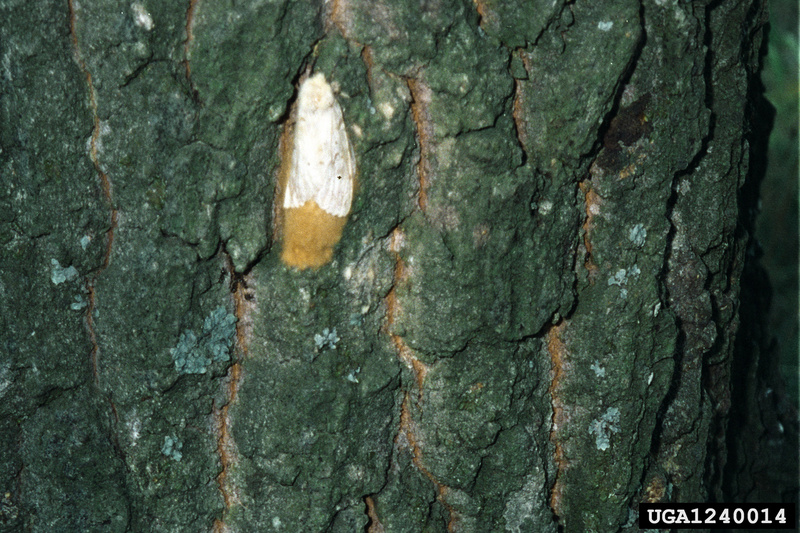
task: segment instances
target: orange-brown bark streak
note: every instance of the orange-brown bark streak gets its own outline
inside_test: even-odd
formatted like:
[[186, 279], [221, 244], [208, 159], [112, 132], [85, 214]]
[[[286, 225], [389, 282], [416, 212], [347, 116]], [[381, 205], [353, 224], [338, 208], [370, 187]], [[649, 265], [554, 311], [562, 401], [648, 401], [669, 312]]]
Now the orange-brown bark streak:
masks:
[[93, 375], [95, 383], [99, 382], [97, 366], [97, 361], [99, 350], [93, 319], [96, 302], [96, 294], [94, 286], [97, 278], [109, 265], [115, 232], [117, 226], [118, 214], [113, 205], [112, 193], [110, 180], [103, 170], [98, 157], [98, 141], [100, 133], [100, 124], [95, 91], [92, 81], [92, 76], [81, 54], [76, 28], [76, 15], [74, 1], [68, 0], [70, 32], [75, 59], [86, 81], [93, 124], [92, 134], [90, 140], [89, 156], [98, 175], [102, 193], [110, 208], [110, 226], [106, 233], [106, 249], [101, 266], [87, 279], [88, 303], [86, 310], [86, 322], [92, 346], [90, 356]]
[[[399, 228], [394, 229], [391, 239], [391, 249], [395, 256], [395, 266], [393, 284], [385, 299], [386, 311], [386, 331], [395, 346], [399, 359], [412, 371], [417, 385], [417, 401], [419, 405], [423, 397], [423, 391], [425, 378], [429, 369], [423, 362], [416, 358], [401, 336], [393, 333], [390, 328], [394, 324], [400, 309], [396, 289], [406, 278], [406, 268], [399, 251], [403, 236]], [[437, 496], [437, 500], [447, 511], [450, 517], [447, 527], [448, 531], [455, 531], [457, 520], [457, 515], [454, 509], [445, 499], [449, 488], [437, 480], [424, 464], [422, 447], [420, 443], [415, 429], [416, 425], [412, 415], [412, 393], [406, 390], [401, 408], [400, 427], [394, 442], [398, 449], [403, 447], [403, 438], [410, 450], [412, 458], [412, 462], [422, 474], [426, 476], [434, 486]]]
[[[214, 407], [214, 416], [217, 423], [218, 438], [217, 443], [217, 449], [222, 469], [216, 479], [225, 504], [226, 511], [230, 509], [236, 502], [235, 488], [229, 478], [230, 468], [236, 461], [235, 445], [231, 433], [232, 422], [229, 416], [229, 409], [237, 399], [242, 377], [242, 370], [241, 361], [247, 357], [249, 350], [249, 343], [252, 336], [252, 313], [255, 306], [253, 302], [247, 299], [247, 287], [248, 275], [236, 287], [233, 292], [234, 306], [234, 313], [237, 319], [236, 328], [237, 349], [238, 355], [237, 359], [230, 367], [228, 373], [226, 403], [220, 407]], [[215, 519], [213, 530], [218, 533], [226, 531], [225, 519]], [[228, 257], [227, 268], [229, 275], [234, 276], [234, 269], [232, 263]]]
[[195, 92], [191, 77], [190, 54], [190, 49], [194, 39], [193, 32], [193, 27], [195, 19], [195, 11], [199, 0], [189, 0], [189, 6], [187, 10], [185, 28], [186, 36], [186, 40], [184, 44], [184, 66], [187, 80], [192, 88], [192, 92]]
[[405, 281], [406, 275], [404, 263], [399, 253], [400, 244], [404, 238], [400, 229], [395, 227], [391, 237], [391, 249], [395, 257], [395, 266], [392, 286], [385, 299], [386, 311], [386, 330], [395, 346], [400, 359], [414, 373], [421, 398], [421, 395], [425, 376], [428, 370], [426, 365], [414, 357], [411, 351], [404, 342], [402, 337], [391, 332], [391, 327], [395, 321], [400, 309], [397, 296], [396, 289], [399, 284]]
[[547, 333], [547, 349], [551, 360], [552, 378], [548, 391], [551, 397], [552, 415], [552, 422], [550, 434], [550, 440], [555, 448], [554, 459], [557, 469], [556, 479], [551, 494], [550, 507], [556, 515], [560, 517], [562, 510], [562, 498], [564, 486], [563, 474], [568, 466], [568, 462], [565, 456], [562, 442], [559, 437], [559, 431], [566, 421], [566, 415], [564, 407], [564, 402], [561, 396], [566, 370], [566, 362], [567, 350], [563, 340], [563, 334], [568, 323], [562, 320], [559, 324], [551, 327]]
[[[515, 87], [513, 103], [512, 116], [515, 126], [516, 134], [520, 145], [525, 152], [528, 140], [527, 125], [525, 118], [525, 101], [526, 97], [525, 84], [520, 79], [515, 79]], [[527, 72], [530, 72], [529, 59], [524, 51], [518, 50], [517, 52], [522, 61], [523, 65]]]
[[366, 533], [385, 533], [385, 530], [378, 517], [376, 512], [374, 500], [371, 496], [367, 496], [364, 501], [365, 501], [367, 508], [367, 514], [370, 520], [369, 527]]
[[420, 148], [420, 157], [417, 167], [419, 182], [418, 202], [419, 208], [424, 212], [427, 207], [427, 192], [430, 176], [430, 157], [433, 126], [428, 110], [429, 90], [421, 81], [414, 79], [408, 79], [407, 83], [412, 97], [411, 110], [413, 119], [416, 125], [418, 141]]
[[371, 46], [365, 45], [362, 50], [361, 56], [367, 70], [367, 79], [372, 81], [372, 74], [374, 67], [374, 60], [372, 48]]
[[520, 80], [515, 80], [515, 88], [513, 104], [512, 115], [515, 125], [516, 132], [519, 144], [524, 147], [527, 135], [524, 126], [524, 122], [522, 118], [524, 115], [522, 108], [523, 88]]
[[328, 15], [326, 18], [326, 27], [333, 25], [339, 30], [342, 35], [346, 37], [344, 22], [345, 13], [344, 15], [343, 1], [339, 0], [332, 0], [329, 5], [329, 10]]
[[496, 31], [498, 27], [502, 24], [495, 11], [492, 10], [492, 6], [487, 4], [486, 0], [472, 0], [479, 18], [478, 19], [479, 26], [486, 31], [488, 27], [489, 32]]
[[411, 397], [410, 392], [406, 391], [401, 409], [400, 431], [395, 442], [399, 444], [398, 439], [403, 435], [411, 451], [412, 457], [412, 462], [422, 474], [426, 476], [433, 485], [437, 496], [437, 500], [444, 508], [448, 512], [449, 518], [447, 526], [447, 532], [453, 532], [456, 530], [457, 520], [457, 514], [454, 508], [447, 502], [446, 497], [449, 490], [449, 487], [441, 483], [424, 465], [422, 448], [418, 440], [414, 429], [416, 425], [411, 415]]
[[482, 19], [486, 17], [487, 11], [486, 7], [482, 1], [478, 0], [473, 0], [476, 10], [480, 18]]
[[593, 259], [592, 252], [591, 234], [594, 228], [594, 217], [599, 205], [600, 198], [590, 183], [583, 181], [579, 184], [580, 190], [584, 193], [586, 218], [582, 227], [584, 232], [583, 240], [586, 251], [586, 257], [584, 263], [584, 267], [592, 274], [596, 274], [598, 268]]

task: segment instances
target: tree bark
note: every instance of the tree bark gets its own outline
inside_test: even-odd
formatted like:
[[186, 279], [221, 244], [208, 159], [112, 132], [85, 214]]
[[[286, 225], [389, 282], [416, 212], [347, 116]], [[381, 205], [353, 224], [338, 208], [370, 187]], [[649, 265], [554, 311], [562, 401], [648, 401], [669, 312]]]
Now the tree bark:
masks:
[[[567, 2], [478, 0], [286, 2], [0, 1], [0, 177], [0, 279], [2, 354], [0, 361], [0, 531], [410, 531], [635, 531], [639, 503], [791, 499], [797, 480], [776, 474], [797, 469], [797, 425], [777, 401], [758, 400], [772, 381], [768, 333], [761, 329], [741, 273], [758, 271], [747, 251], [761, 155], [759, 68], [766, 6], [760, 0]], [[297, 82], [310, 72], [323, 72], [336, 91], [359, 168], [354, 203], [332, 263], [300, 272], [280, 262], [280, 210], [275, 199], [283, 134], [291, 120]]]

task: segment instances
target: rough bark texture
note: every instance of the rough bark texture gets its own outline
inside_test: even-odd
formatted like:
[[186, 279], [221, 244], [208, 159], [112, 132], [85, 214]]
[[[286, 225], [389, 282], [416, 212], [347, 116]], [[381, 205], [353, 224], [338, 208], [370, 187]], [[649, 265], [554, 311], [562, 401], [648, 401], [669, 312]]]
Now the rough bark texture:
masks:
[[[788, 450], [782, 469], [796, 468], [796, 427], [776, 402], [761, 401], [770, 365], [768, 343], [742, 340], [734, 353], [750, 219], [739, 191], [749, 173], [750, 135], [765, 9], [759, 0], [682, 1], [436, 0], [242, 1], [0, 0], [0, 302], [0, 531], [320, 531], [421, 532], [635, 531], [638, 502], [792, 498], [792, 476], [761, 489], [757, 472], [775, 471], [766, 449]], [[281, 138], [301, 74], [312, 66], [336, 85], [358, 161], [359, 183], [353, 209], [333, 262], [315, 271], [296, 272], [281, 265], [273, 205]]]

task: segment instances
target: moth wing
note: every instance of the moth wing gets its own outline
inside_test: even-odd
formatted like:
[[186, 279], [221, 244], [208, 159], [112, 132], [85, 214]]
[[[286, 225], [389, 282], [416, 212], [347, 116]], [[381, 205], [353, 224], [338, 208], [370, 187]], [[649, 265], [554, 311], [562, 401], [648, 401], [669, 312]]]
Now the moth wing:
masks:
[[341, 108], [334, 99], [329, 106], [300, 105], [295, 126], [290, 173], [287, 181], [283, 204], [284, 208], [300, 207], [309, 200], [314, 200], [320, 208], [332, 215], [342, 217], [347, 215], [351, 206], [355, 168], [355, 159], [344, 124]]
[[310, 116], [303, 116], [303, 113], [299, 113], [296, 121], [291, 156], [291, 160], [283, 204], [283, 208], [297, 208], [314, 198], [317, 185], [315, 177], [322, 174], [324, 163], [319, 154], [322, 148], [321, 141], [318, 137]]
[[329, 158], [325, 161], [326, 168], [314, 198], [319, 207], [331, 215], [342, 217], [346, 216], [350, 210], [352, 199], [355, 170], [355, 160], [343, 120], [341, 108], [335, 101], [330, 110], [330, 126], [327, 137], [329, 149]]

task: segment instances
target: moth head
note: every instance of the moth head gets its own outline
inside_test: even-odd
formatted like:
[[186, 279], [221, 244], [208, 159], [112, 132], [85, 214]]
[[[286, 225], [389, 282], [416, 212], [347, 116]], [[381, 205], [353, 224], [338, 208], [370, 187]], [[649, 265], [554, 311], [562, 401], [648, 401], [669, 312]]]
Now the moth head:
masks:
[[331, 107], [335, 100], [333, 93], [330, 86], [322, 73], [317, 73], [309, 78], [301, 85], [298, 99], [302, 102], [307, 102], [309, 106], [309, 111], [326, 109]]

